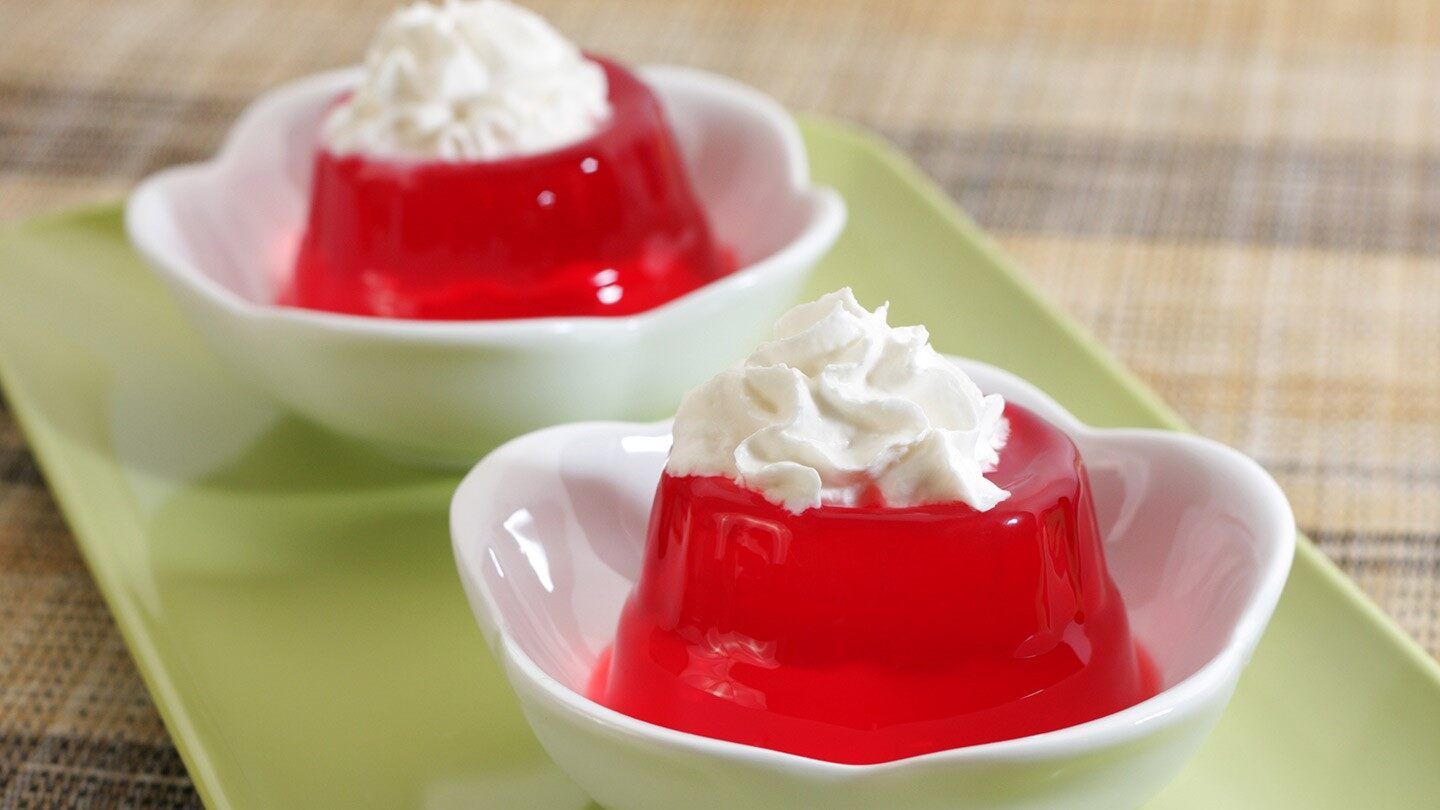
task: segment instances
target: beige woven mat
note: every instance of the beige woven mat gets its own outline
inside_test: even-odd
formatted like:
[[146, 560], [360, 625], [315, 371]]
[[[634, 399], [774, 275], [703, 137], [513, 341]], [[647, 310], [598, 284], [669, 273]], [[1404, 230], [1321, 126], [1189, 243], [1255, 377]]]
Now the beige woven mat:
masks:
[[[878, 129], [915, 157], [1023, 264], [1034, 278], [1202, 432], [1253, 453], [1281, 479], [1305, 531], [1432, 652], [1440, 651], [1440, 12], [1432, 3], [1226, 2], [977, 3], [546, 0], [535, 4], [590, 48], [630, 60], [689, 63], [721, 71], [768, 90], [795, 108], [839, 114]], [[354, 62], [387, 2], [0, 0], [0, 220], [123, 194], [134, 179], [160, 166], [206, 155], [246, 100], [271, 86], [314, 70]], [[0, 410], [0, 808], [49, 805], [192, 805], [196, 797], [13, 424]]]

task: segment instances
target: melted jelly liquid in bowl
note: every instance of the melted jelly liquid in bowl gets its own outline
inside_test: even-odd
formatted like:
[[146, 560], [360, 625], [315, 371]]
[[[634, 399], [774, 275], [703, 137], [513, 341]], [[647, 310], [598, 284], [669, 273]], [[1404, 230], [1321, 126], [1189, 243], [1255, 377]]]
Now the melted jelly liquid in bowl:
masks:
[[1157, 692], [1157, 678], [1132, 639], [1124, 604], [1107, 571], [1084, 468], [1074, 444], [1060, 430], [1013, 403], [1006, 410], [1012, 432], [991, 479], [1012, 495], [984, 514], [958, 503], [899, 508], [826, 506], [795, 515], [725, 478], [662, 476], [656, 496], [641, 576], [621, 615], [616, 641], [596, 671], [590, 697], [625, 714], [670, 728], [841, 763], [872, 763], [1045, 732], [1092, 720], [1138, 703]]
[[280, 297], [281, 304], [340, 313], [422, 319], [495, 319], [533, 317], [625, 315], [651, 309], [734, 271], [734, 256], [714, 242], [658, 99], [637, 77], [619, 65], [598, 59], [606, 71], [613, 114], [594, 135], [572, 145], [540, 154], [493, 161], [410, 162], [317, 152], [308, 223], [290, 286]]

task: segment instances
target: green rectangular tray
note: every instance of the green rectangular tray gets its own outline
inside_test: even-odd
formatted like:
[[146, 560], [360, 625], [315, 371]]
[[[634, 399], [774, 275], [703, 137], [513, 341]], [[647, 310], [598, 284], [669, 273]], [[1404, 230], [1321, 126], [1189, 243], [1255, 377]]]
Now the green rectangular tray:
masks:
[[[548, 761], [534, 742], [470, 615], [453, 567], [446, 527], [446, 502], [458, 476], [401, 467], [287, 416], [231, 377], [200, 344], [123, 237], [119, 208], [107, 206], [13, 225], [0, 238], [0, 380], [202, 796], [216, 808], [584, 807], [588, 801]], [[1217, 732], [1154, 808], [1327, 808], [1435, 806], [1440, 793], [1440, 669], [1304, 540], [1273, 623]], [[872, 139], [836, 124], [811, 120], [805, 127], [815, 175], [847, 196], [852, 220], [810, 287], [813, 294], [849, 283], [865, 302], [892, 301], [894, 322], [928, 324], [940, 349], [997, 363], [1035, 382], [1094, 425], [1182, 426], [1176, 416], [1031, 287], [990, 241], [906, 161]]]

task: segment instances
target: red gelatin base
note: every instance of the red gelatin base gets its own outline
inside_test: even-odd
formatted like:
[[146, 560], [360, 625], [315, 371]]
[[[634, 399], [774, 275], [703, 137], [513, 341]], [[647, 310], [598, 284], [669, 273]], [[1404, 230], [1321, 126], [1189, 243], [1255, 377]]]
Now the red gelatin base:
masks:
[[958, 503], [903, 508], [826, 506], [795, 515], [725, 478], [661, 476], [640, 579], [623, 612], [610, 662], [596, 673], [590, 696], [618, 711], [662, 726], [835, 762], [872, 763], [1050, 731], [1112, 714], [1156, 693], [1154, 668], [1142, 666], [1119, 592], [1108, 575], [1084, 467], [1074, 445], [1060, 430], [1013, 403], [1006, 409], [1012, 432], [993, 480], [1012, 495], [984, 514]]
[[310, 212], [290, 288], [281, 297], [282, 304], [341, 313], [423, 319], [476, 319], [633, 314], [665, 303], [735, 270], [734, 256], [715, 244], [657, 98], [640, 80], [621, 66], [599, 59], [608, 76], [613, 114], [600, 131], [581, 142], [545, 153], [495, 161], [409, 163], [317, 152]]

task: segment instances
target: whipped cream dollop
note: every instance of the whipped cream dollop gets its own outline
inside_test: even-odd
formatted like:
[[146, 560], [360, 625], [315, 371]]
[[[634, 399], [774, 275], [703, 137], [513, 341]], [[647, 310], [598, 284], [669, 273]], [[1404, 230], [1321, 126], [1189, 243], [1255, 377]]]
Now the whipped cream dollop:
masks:
[[996, 466], [1008, 433], [1000, 395], [985, 395], [959, 367], [933, 350], [924, 326], [892, 327], [887, 324], [887, 304], [872, 312], [861, 307], [848, 287], [792, 309], [777, 321], [772, 340], [759, 346], [748, 358], [687, 394], [673, 423], [673, 443], [666, 469], [671, 475], [726, 475], [794, 513], [827, 504], [854, 505], [871, 501], [876, 491], [889, 507], [960, 501], [984, 512], [1009, 496], [984, 476]]
[[537, 14], [503, 0], [447, 0], [441, 5], [418, 1], [395, 12], [380, 29], [367, 53], [363, 80], [355, 92], [328, 115], [321, 134], [325, 145], [333, 154], [363, 153], [371, 156], [460, 162], [498, 159], [552, 150], [592, 135], [610, 114], [605, 71]]

